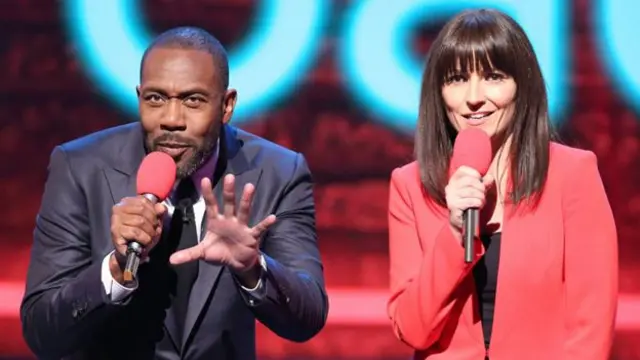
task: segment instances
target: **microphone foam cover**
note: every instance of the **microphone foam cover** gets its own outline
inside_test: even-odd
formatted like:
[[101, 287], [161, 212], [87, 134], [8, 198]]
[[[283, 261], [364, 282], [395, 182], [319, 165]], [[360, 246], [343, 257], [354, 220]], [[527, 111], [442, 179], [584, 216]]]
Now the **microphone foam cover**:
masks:
[[490, 138], [483, 130], [475, 128], [469, 128], [459, 132], [455, 140], [451, 162], [451, 170], [452, 172], [463, 166], [471, 167], [479, 172], [483, 177], [486, 173], [491, 163], [492, 157], [492, 147]]
[[148, 154], [143, 160], [138, 170], [137, 177], [137, 192], [139, 195], [148, 194], [152, 194], [161, 201], [165, 200], [170, 193], [174, 185], [177, 170], [175, 162], [171, 156], [162, 152], [156, 151]]

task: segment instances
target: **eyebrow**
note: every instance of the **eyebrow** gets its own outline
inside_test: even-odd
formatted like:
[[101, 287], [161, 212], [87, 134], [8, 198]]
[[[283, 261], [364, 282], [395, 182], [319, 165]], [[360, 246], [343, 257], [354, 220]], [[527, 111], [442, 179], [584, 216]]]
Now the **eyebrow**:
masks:
[[445, 73], [449, 76], [450, 75], [467, 75], [476, 72], [482, 74], [498, 72], [507, 74], [506, 73], [506, 72], [496, 67], [491, 67], [493, 68], [485, 69], [477, 69], [474, 71], [470, 70], [454, 69], [449, 70]]
[[[187, 97], [191, 95], [199, 94], [203, 95], [208, 96], [210, 95], [210, 91], [204, 88], [200, 87], [193, 87], [180, 91], [175, 97], [182, 98]], [[159, 87], [155, 86], [148, 86], [141, 89], [143, 94], [152, 92], [160, 94], [164, 96], [170, 97], [171, 95], [165, 90]]]

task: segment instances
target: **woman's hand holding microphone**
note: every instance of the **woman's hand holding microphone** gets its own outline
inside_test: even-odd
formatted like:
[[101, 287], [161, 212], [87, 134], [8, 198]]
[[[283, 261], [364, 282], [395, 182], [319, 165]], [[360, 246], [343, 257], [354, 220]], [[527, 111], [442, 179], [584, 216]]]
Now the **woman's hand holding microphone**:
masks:
[[461, 166], [454, 172], [445, 188], [445, 195], [447, 206], [449, 210], [449, 221], [453, 232], [457, 239], [462, 239], [463, 219], [463, 214], [466, 209], [473, 208], [481, 209], [486, 204], [486, 193], [493, 184], [494, 180], [492, 176], [487, 174], [483, 178], [477, 170], [467, 166]]

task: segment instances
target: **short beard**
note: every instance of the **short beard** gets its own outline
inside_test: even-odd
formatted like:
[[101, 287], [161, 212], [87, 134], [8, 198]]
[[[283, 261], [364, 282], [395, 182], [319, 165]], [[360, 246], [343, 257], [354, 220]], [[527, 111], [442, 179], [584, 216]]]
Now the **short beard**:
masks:
[[159, 143], [170, 140], [191, 145], [195, 148], [194, 154], [182, 164], [177, 167], [176, 172], [176, 179], [179, 180], [189, 177], [195, 173], [201, 166], [207, 162], [217, 149], [217, 145], [220, 128], [213, 125], [209, 132], [205, 138], [201, 146], [197, 147], [190, 141], [189, 141], [176, 134], [167, 132], [154, 139], [146, 137], [145, 143], [146, 147], [149, 152], [156, 151]]
[[183, 164], [177, 168], [176, 177], [178, 180], [190, 177], [192, 175], [204, 164], [208, 161], [215, 151], [216, 150], [217, 136], [214, 137], [208, 136], [203, 143], [201, 147], [197, 148], [193, 156], [190, 158]]

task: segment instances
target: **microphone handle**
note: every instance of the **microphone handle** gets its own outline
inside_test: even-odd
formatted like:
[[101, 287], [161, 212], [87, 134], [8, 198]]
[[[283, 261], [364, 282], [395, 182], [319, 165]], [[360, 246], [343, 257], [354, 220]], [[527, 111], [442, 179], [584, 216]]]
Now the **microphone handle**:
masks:
[[[127, 257], [124, 271], [123, 276], [125, 284], [133, 282], [137, 277], [137, 272], [139, 265], [140, 261], [140, 257], [143, 249], [142, 245], [134, 241], [129, 241], [127, 247]], [[142, 196], [149, 200], [154, 204], [158, 202], [158, 198], [152, 194], [143, 194]]]
[[470, 208], [465, 210], [463, 214], [464, 228], [463, 236], [464, 250], [464, 259], [466, 263], [472, 263], [474, 254], [475, 253], [474, 248], [474, 238], [476, 234], [476, 231], [479, 220], [479, 212], [477, 208]]

